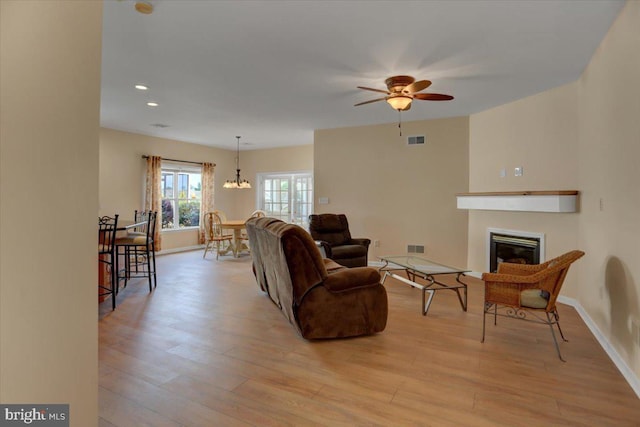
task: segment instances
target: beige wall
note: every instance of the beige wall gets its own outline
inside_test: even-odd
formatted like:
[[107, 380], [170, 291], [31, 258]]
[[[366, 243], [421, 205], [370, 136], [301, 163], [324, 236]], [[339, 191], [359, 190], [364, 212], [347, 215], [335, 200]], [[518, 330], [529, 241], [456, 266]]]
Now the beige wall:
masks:
[[[582, 289], [575, 295], [619, 353], [640, 378], [640, 274], [640, 121], [640, 1], [630, 1], [625, 7], [592, 59], [579, 82], [580, 145], [578, 153], [580, 185], [583, 193], [582, 202], [583, 209], [579, 217], [579, 245], [587, 254], [586, 260], [577, 266]], [[604, 210], [599, 209], [601, 198]]]
[[[441, 262], [462, 266], [466, 266], [467, 224], [467, 213], [456, 209], [455, 193], [468, 191], [468, 148], [469, 130], [467, 117], [407, 122], [402, 124], [404, 137], [400, 137], [395, 124], [325, 130], [316, 130], [314, 141], [314, 190], [316, 212], [345, 213], [348, 217], [352, 236], [380, 240], [380, 247], [371, 246], [369, 254], [370, 261], [377, 261], [376, 256], [387, 254], [405, 254], [409, 244], [425, 245], [425, 255]], [[406, 135], [426, 135], [426, 145], [407, 146]], [[319, 197], [329, 197], [329, 204], [321, 205], [317, 203]]]
[[[505, 105], [470, 116], [469, 162], [470, 166], [469, 183], [470, 191], [554, 190], [579, 190], [577, 149], [578, 145], [577, 83], [573, 83]], [[470, 210], [469, 219], [468, 267], [476, 272], [486, 271], [486, 251], [487, 228], [491, 227], [511, 230], [544, 233], [546, 242], [546, 260], [578, 247], [578, 214], [482, 211]], [[577, 283], [576, 275], [570, 275], [565, 285], [565, 293], [575, 296]], [[523, 176], [514, 176], [514, 167], [523, 167]], [[508, 175], [503, 178], [499, 177], [501, 169], [505, 169]]]
[[97, 398], [97, 263], [98, 167], [102, 2], [2, 1], [0, 5], [0, 90], [1, 94], [0, 157], [0, 355], [0, 403], [70, 403], [71, 426], [96, 426], [98, 417]]
[[[640, 321], [640, 252], [638, 244], [640, 233], [640, 194], [637, 189], [640, 178], [640, 80], [640, 2], [632, 1], [627, 4], [592, 59], [580, 80], [574, 83], [471, 116], [470, 121], [470, 191], [575, 189], [581, 191], [580, 212], [572, 214], [549, 214], [506, 212], [472, 211], [469, 215], [469, 267], [484, 272], [485, 247], [484, 240], [487, 226], [543, 232], [547, 235], [547, 259], [576, 247], [586, 252], [586, 256], [571, 269], [562, 293], [578, 301], [635, 375], [640, 378], [640, 345], [637, 328]], [[513, 176], [514, 166], [524, 166], [524, 176], [519, 178]], [[499, 179], [499, 170], [506, 166], [510, 177]]]
[[313, 145], [303, 145], [291, 147], [259, 150], [243, 151], [240, 154], [240, 163], [242, 178], [247, 179], [252, 183], [252, 189], [242, 190], [227, 190], [237, 192], [237, 215], [244, 216], [256, 210], [258, 182], [257, 176], [259, 173], [276, 172], [293, 172], [306, 171], [313, 172]]
[[[135, 210], [141, 210], [144, 206], [144, 184], [146, 169], [146, 162], [141, 156], [146, 155], [156, 155], [170, 159], [215, 163], [215, 205], [217, 209], [234, 212], [236, 202], [233, 195], [222, 189], [225, 177], [235, 174], [235, 153], [231, 151], [195, 144], [102, 128], [100, 132], [100, 214], [120, 213], [121, 218], [132, 218]], [[162, 250], [167, 250], [198, 245], [198, 230], [190, 230], [165, 232], [162, 237]]]
[[[253, 189], [232, 190], [222, 188], [225, 180], [235, 178], [236, 150], [230, 150], [102, 128], [100, 132], [100, 214], [119, 213], [122, 218], [132, 217], [135, 209], [140, 210], [144, 204], [144, 179], [146, 164], [141, 155], [158, 155], [164, 158], [200, 162], [211, 162], [216, 164], [215, 173], [215, 206], [226, 213], [228, 218], [247, 218], [256, 208], [257, 173], [300, 170], [311, 170], [313, 166], [313, 150], [311, 145], [267, 150], [240, 151], [241, 178], [250, 180]], [[196, 230], [163, 232], [162, 245], [163, 251], [198, 245]]]

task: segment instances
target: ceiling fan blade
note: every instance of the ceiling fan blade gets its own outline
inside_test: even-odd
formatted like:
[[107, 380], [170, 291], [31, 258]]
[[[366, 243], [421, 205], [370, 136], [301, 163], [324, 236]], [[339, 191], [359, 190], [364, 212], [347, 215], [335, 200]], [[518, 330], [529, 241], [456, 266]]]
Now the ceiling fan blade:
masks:
[[380, 98], [367, 101], [356, 104], [353, 106], [358, 106], [375, 102], [381, 101], [386, 99], [386, 97], [382, 97], [384, 98]]
[[422, 80], [411, 83], [402, 90], [403, 94], [404, 93], [410, 94], [421, 91], [425, 89], [431, 85], [431, 81], [427, 80]]
[[434, 101], [446, 101], [454, 99], [454, 97], [450, 95], [433, 93], [419, 93], [413, 95], [415, 99]]
[[367, 90], [382, 93], [389, 94], [387, 95], [391, 94], [391, 93], [385, 90], [382, 90], [373, 88], [358, 86], [356, 87], [360, 89]]

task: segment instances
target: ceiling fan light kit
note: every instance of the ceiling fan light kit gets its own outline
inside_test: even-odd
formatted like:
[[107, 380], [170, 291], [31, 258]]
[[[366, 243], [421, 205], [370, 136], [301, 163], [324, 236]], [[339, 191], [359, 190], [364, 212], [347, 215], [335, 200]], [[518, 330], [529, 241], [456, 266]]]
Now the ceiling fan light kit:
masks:
[[412, 101], [412, 98], [402, 95], [395, 95], [387, 97], [386, 101], [390, 106], [396, 110], [400, 111], [404, 111], [409, 109]]

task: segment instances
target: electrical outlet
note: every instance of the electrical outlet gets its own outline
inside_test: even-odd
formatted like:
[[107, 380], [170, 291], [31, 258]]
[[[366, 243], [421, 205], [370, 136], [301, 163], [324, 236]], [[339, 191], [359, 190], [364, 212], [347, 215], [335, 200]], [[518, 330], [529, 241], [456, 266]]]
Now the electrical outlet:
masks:
[[523, 176], [523, 168], [521, 167], [515, 167], [514, 170], [514, 176], [519, 177], [519, 176]]

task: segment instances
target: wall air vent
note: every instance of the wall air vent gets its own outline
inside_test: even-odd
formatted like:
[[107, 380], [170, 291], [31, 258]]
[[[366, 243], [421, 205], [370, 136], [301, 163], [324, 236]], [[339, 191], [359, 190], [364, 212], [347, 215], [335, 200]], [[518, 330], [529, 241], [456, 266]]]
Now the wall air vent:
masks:
[[408, 136], [407, 141], [408, 145], [424, 145], [425, 143], [425, 139], [426, 139], [424, 135], [420, 135], [418, 136]]
[[408, 245], [407, 248], [407, 252], [410, 253], [415, 253], [424, 254], [424, 245]]

